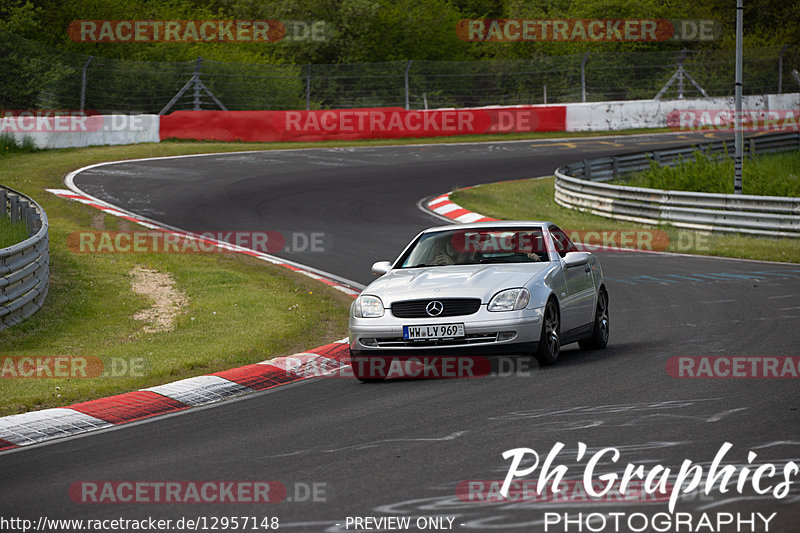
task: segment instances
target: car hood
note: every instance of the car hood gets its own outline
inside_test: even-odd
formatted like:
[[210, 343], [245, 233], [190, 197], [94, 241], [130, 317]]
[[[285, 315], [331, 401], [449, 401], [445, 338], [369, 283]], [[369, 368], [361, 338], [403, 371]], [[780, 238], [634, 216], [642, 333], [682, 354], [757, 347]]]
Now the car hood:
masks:
[[386, 307], [397, 301], [431, 298], [466, 297], [480, 298], [486, 304], [494, 294], [503, 289], [526, 286], [533, 277], [546, 273], [553, 264], [548, 262], [528, 263], [481, 265], [454, 265], [420, 268], [394, 269], [372, 283], [362, 293], [379, 296]]

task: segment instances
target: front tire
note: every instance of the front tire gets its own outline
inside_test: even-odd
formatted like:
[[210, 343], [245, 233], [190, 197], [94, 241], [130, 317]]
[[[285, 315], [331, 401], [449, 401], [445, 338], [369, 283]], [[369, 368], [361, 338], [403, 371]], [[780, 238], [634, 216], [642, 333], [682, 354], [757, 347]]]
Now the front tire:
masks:
[[535, 357], [541, 366], [548, 366], [556, 363], [560, 353], [560, 319], [556, 302], [553, 298], [547, 301], [545, 309], [541, 335], [537, 350]]
[[606, 347], [608, 341], [610, 330], [608, 307], [608, 295], [604, 288], [599, 293], [592, 333], [591, 336], [583, 340], [579, 341], [579, 347], [583, 350], [589, 350], [602, 349]]

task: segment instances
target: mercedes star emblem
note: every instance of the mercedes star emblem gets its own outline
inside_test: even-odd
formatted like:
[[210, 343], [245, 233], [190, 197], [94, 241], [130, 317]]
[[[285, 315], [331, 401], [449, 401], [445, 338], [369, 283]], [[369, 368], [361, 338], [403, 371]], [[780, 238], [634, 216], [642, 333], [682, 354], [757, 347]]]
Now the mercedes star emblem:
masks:
[[426, 311], [428, 315], [433, 317], [438, 316], [443, 312], [443, 304], [439, 301], [430, 301], [426, 307]]

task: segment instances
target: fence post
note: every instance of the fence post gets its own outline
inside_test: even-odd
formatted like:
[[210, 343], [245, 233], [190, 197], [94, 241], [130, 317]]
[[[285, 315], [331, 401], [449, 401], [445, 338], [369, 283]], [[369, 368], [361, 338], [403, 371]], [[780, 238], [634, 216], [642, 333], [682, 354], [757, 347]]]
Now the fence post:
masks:
[[86, 82], [87, 76], [87, 71], [89, 64], [94, 56], [89, 55], [87, 59], [82, 68], [81, 86], [80, 103], [80, 113], [83, 114], [85, 105]]
[[580, 71], [581, 79], [581, 102], [586, 102], [586, 85], [585, 70], [585, 66], [589, 56], [589, 52], [586, 52], [583, 57], [581, 61]]
[[404, 77], [405, 91], [405, 109], [408, 110], [410, 109], [409, 94], [409, 73], [413, 60], [409, 60], [406, 66]]
[[306, 109], [310, 111], [310, 102], [311, 80], [311, 64], [307, 64], [306, 85]]
[[195, 64], [193, 79], [194, 79], [194, 90], [193, 109], [197, 111], [201, 110], [202, 106], [201, 107], [200, 93], [201, 89], [200, 76], [200, 71], [203, 59], [202, 57], [198, 57]]
[[788, 44], [784, 44], [779, 55], [778, 68], [778, 94], [780, 95], [782, 92], [782, 79], [783, 59], [785, 52], [788, 48]]

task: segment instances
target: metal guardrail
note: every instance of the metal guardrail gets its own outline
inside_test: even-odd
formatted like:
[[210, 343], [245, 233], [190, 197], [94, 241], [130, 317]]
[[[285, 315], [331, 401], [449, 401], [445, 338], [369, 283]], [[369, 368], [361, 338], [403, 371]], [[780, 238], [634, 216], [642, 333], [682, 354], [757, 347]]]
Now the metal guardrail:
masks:
[[27, 319], [42, 306], [49, 288], [49, 225], [45, 211], [33, 200], [22, 193], [0, 186], [0, 216], [9, 216], [12, 222], [22, 221], [26, 223], [29, 237], [21, 242], [0, 250], [0, 331]]
[[[694, 159], [694, 152], [698, 150], [714, 154], [733, 153], [733, 140], [701, 143], [675, 148], [587, 160], [557, 168], [555, 175], [555, 200], [559, 205], [606, 217], [648, 224], [669, 224], [678, 227], [719, 232], [737, 233], [767, 236], [800, 238], [800, 198], [709, 193], [651, 189], [604, 183], [631, 173], [648, 169], [652, 161], [668, 166], [674, 166], [681, 160]], [[761, 135], [746, 139], [745, 156], [758, 153], [800, 150], [800, 132]]]

